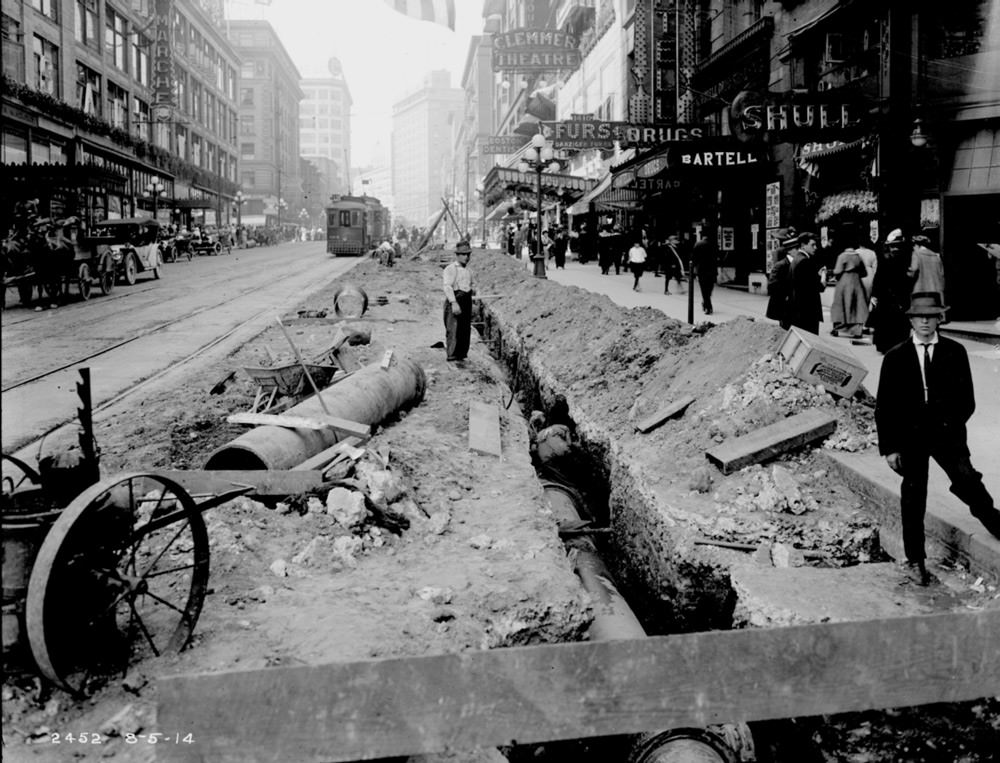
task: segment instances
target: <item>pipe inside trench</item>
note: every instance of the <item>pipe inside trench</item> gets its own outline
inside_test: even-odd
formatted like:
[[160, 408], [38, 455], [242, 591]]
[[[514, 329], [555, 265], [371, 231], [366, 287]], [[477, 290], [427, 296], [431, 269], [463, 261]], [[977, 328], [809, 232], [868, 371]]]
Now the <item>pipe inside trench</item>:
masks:
[[[376, 363], [363, 367], [341, 381], [321, 391], [322, 399], [330, 416], [375, 426], [393, 414], [420, 401], [426, 388], [426, 378], [422, 368], [412, 360], [397, 357], [386, 370]], [[211, 470], [271, 470], [290, 469], [336, 443], [339, 438], [334, 429], [312, 430], [262, 426], [252, 429], [214, 451], [206, 461], [205, 468]], [[327, 414], [318, 396], [314, 395], [286, 411], [287, 415], [309, 418], [320, 418]]]

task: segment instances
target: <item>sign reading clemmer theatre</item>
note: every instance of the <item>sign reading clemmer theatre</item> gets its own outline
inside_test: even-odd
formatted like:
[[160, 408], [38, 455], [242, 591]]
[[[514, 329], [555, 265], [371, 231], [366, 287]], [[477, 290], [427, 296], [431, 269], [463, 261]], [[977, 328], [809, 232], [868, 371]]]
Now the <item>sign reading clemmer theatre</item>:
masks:
[[555, 29], [532, 29], [517, 29], [493, 35], [493, 54], [492, 59], [494, 71], [537, 71], [557, 69], [576, 69], [581, 63], [578, 37]]

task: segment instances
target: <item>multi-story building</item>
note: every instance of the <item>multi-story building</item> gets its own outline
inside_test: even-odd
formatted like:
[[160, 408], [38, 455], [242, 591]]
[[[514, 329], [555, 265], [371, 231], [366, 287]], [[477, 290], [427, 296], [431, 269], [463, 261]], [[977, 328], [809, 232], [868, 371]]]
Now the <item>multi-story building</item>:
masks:
[[301, 80], [301, 85], [304, 95], [299, 107], [300, 145], [301, 155], [308, 159], [318, 157], [330, 160], [336, 168], [336, 174], [328, 178], [330, 193], [349, 193], [348, 171], [351, 153], [351, 108], [353, 103], [349, 88], [338, 59], [332, 57], [329, 62], [330, 77], [326, 78]]
[[483, 152], [485, 138], [494, 134], [495, 120], [493, 95], [494, 85], [494, 74], [492, 70], [492, 40], [490, 36], [476, 35], [471, 38], [460, 85], [465, 95], [464, 111], [460, 120], [455, 124], [454, 137], [452, 197], [461, 198], [462, 225], [469, 232], [481, 221], [485, 223], [486, 207], [482, 184], [486, 174], [493, 165], [494, 155]]
[[447, 196], [452, 183], [447, 171], [453, 147], [452, 125], [464, 114], [464, 91], [451, 86], [450, 73], [444, 70], [430, 72], [425, 80], [424, 87], [394, 105], [393, 110], [391, 159], [392, 173], [392, 187], [395, 206], [395, 221], [401, 224], [423, 226], [441, 208], [441, 198]]
[[229, 220], [237, 170], [236, 141], [236, 95], [239, 59], [220, 29], [222, 22], [222, 0], [137, 0], [130, 2], [87, 0], [5, 0], [2, 7], [4, 93], [2, 137], [3, 201], [38, 198], [44, 215], [78, 214], [88, 221], [151, 214], [155, 204], [148, 191], [154, 177], [165, 187], [155, 206], [162, 221], [203, 224]]
[[298, 224], [298, 216], [303, 207], [303, 193], [299, 162], [300, 152], [299, 105], [303, 97], [298, 70], [270, 23], [260, 20], [233, 20], [227, 23], [229, 38], [242, 60], [238, 95], [239, 117], [240, 186], [245, 199], [242, 220], [245, 225]]

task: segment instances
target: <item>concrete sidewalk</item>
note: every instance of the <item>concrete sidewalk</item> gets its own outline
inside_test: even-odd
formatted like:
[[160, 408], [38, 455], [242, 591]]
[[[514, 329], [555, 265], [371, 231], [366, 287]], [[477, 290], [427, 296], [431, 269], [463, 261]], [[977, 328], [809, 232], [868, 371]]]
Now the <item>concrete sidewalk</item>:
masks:
[[[993, 346], [990, 333], [982, 334], [983, 329], [997, 330], [984, 324], [961, 324], [952, 336], [963, 344], [969, 353], [977, 400], [977, 409], [968, 426], [973, 463], [983, 474], [986, 486], [1000, 506], [1000, 346]], [[948, 480], [942, 471], [932, 462], [929, 485], [928, 514], [926, 523], [929, 555], [967, 562], [973, 571], [1000, 578], [1000, 540], [995, 539], [969, 513], [967, 507], [948, 491]], [[687, 293], [677, 293], [677, 282], [670, 282], [671, 295], [663, 295], [664, 279], [647, 274], [641, 278], [639, 293], [632, 290], [633, 277], [624, 268], [619, 275], [602, 275], [596, 263], [580, 264], [572, 261], [563, 269], [548, 268], [548, 277], [553, 281], [604, 294], [623, 307], [653, 306], [676, 320], [687, 321]], [[902, 558], [899, 534], [899, 478], [876, 452], [855, 455], [823, 450], [842, 479], [860, 492], [872, 498], [882, 509], [883, 545], [895, 558]], [[718, 285], [713, 294], [713, 316], [704, 316], [696, 285], [694, 321], [720, 323], [743, 315], [763, 321], [768, 297]], [[854, 345], [850, 339], [830, 337], [859, 360], [869, 372], [862, 385], [873, 394], [877, 389], [882, 357], [871, 344]], [[829, 287], [824, 294], [824, 324], [820, 326], [821, 335], [830, 336], [829, 305], [833, 290]], [[966, 338], [970, 333], [986, 341], [974, 341]]]

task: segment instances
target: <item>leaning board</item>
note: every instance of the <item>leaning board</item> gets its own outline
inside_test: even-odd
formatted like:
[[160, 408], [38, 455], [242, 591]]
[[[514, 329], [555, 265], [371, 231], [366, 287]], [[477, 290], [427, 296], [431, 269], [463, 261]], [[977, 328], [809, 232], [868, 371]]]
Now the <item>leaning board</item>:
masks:
[[826, 437], [836, 429], [836, 419], [829, 413], [813, 409], [793, 415], [747, 435], [730, 440], [706, 451], [707, 458], [719, 467], [723, 474], [728, 474], [745, 466], [767, 460], [780, 454]]
[[500, 434], [499, 413], [496, 406], [473, 400], [470, 404], [469, 411], [469, 449], [476, 452], [499, 457], [501, 453], [501, 441]]

